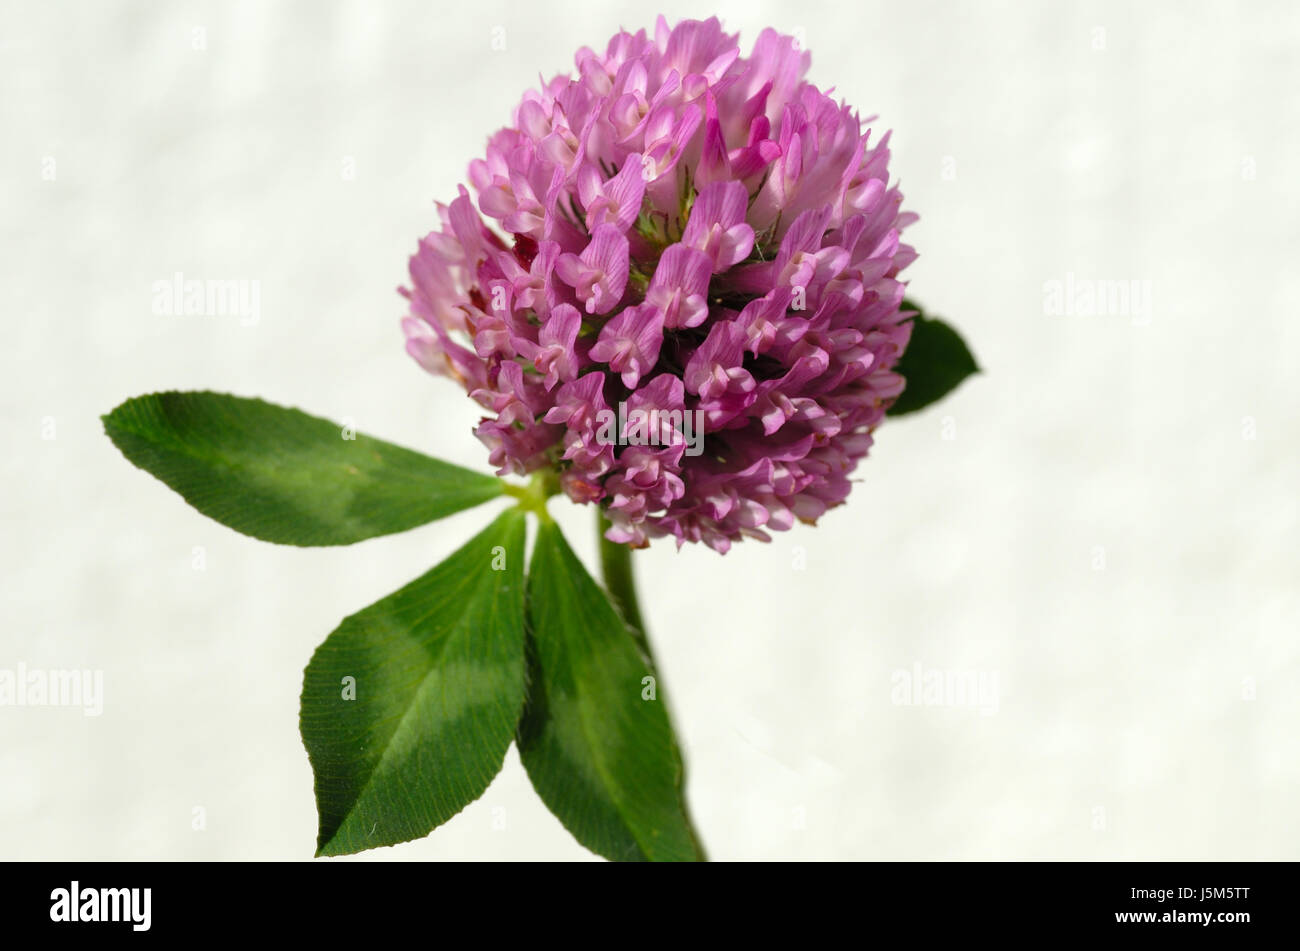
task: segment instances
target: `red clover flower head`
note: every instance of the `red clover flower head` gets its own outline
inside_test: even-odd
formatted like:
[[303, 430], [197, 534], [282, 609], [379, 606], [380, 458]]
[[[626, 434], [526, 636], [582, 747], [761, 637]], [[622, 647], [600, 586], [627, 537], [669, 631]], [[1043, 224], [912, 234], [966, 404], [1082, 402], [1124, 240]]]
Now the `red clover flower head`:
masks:
[[803, 79], [810, 59], [793, 38], [764, 29], [747, 59], [716, 19], [668, 25], [661, 16], [652, 35], [619, 32], [601, 54], [584, 47], [576, 56], [576, 77], [560, 76], [524, 95], [510, 126], [497, 132], [468, 171], [476, 198], [463, 186], [410, 260], [409, 314], [403, 321], [407, 350], [424, 368], [456, 378], [488, 413], [475, 431], [501, 475], [555, 469], [568, 497], [605, 508], [611, 540], [643, 547], [653, 536], [703, 542], [723, 553], [737, 540], [812, 521], [848, 497], [851, 472], [872, 446], [872, 434], [905, 383], [893, 370], [910, 339], [899, 274], [917, 255], [899, 236], [916, 216], [901, 210], [902, 193], [888, 183], [888, 133], [874, 140], [854, 111]]

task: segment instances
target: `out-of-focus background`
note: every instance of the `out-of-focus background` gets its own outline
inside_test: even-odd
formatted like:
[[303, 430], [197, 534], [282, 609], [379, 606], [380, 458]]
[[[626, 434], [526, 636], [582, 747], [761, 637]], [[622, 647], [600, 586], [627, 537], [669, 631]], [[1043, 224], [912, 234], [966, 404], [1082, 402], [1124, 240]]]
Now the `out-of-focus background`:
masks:
[[[638, 557], [648, 617], [688, 758], [692, 810], [715, 859], [1298, 859], [1295, 805], [1300, 786], [1300, 537], [1297, 532], [1300, 312], [1300, 8], [1292, 3], [728, 3], [715, 8], [746, 51], [764, 25], [798, 34], [813, 56], [810, 78], [894, 130], [893, 170], [921, 221], [907, 234], [922, 256], [909, 272], [912, 296], [962, 329], [985, 371], [938, 406], [885, 424], [848, 505], [767, 545], [745, 542], [727, 555], [660, 543]], [[477, 509], [409, 533], [335, 550], [300, 550], [257, 543], [204, 518], [116, 453], [98, 418], [129, 395], [170, 388], [214, 388], [290, 404], [467, 466], [486, 467], [486, 452], [470, 433], [478, 409], [452, 383], [425, 375], [404, 353], [398, 324], [407, 257], [526, 87], [571, 67], [578, 46], [602, 46], [617, 28], [653, 28], [653, 9], [630, 2], [3, 2], [0, 15], [0, 426], [0, 666], [102, 670], [103, 711], [0, 705], [0, 858], [309, 858], [316, 826], [310, 769], [296, 729], [301, 673], [314, 647], [346, 615], [392, 591], [450, 552], [491, 513]], [[513, 751], [488, 793], [428, 839], [360, 857], [370, 859], [590, 858], [539, 803]], [[152, 286], [175, 276], [258, 281], [259, 319], [155, 315]], [[580, 554], [594, 552], [590, 512], [552, 503]], [[1108, 308], [1053, 304], [1116, 281], [1136, 293]], [[924, 694], [932, 678], [982, 684], [976, 694]], [[695, 4], [665, 3], [669, 19], [714, 12]]]

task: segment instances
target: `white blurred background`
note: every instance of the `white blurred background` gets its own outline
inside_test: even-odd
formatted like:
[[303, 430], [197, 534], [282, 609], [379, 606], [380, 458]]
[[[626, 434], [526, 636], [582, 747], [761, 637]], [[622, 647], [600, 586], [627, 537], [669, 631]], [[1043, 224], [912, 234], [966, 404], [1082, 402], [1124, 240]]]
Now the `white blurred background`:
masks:
[[[921, 222], [907, 234], [922, 256], [909, 271], [912, 296], [962, 329], [986, 372], [928, 411], [885, 424], [848, 505], [767, 545], [743, 543], [726, 556], [661, 543], [638, 557], [647, 614], [689, 762], [691, 807], [714, 859], [1300, 859], [1295, 807], [1300, 787], [1300, 540], [1297, 536], [1300, 310], [1300, 8], [1291, 3], [732, 3], [715, 8], [746, 51], [763, 25], [800, 33], [814, 57], [810, 78], [894, 130], [893, 171]], [[104, 711], [0, 706], [0, 859], [309, 858], [316, 828], [310, 768], [296, 729], [301, 673], [313, 649], [342, 618], [421, 574], [491, 515], [478, 509], [403, 535], [334, 550], [292, 550], [252, 541], [207, 520], [122, 458], [103, 435], [98, 416], [131, 395], [171, 388], [224, 390], [290, 404], [467, 466], [486, 467], [486, 452], [470, 433], [478, 410], [452, 383], [427, 376], [404, 354], [399, 326], [406, 259], [527, 85], [572, 67], [572, 51], [653, 23], [655, 9], [631, 2], [0, 3], [0, 312], [3, 316], [0, 665], [103, 670]], [[488, 793], [431, 837], [362, 859], [589, 858], [538, 801], [513, 751]], [[260, 281], [261, 320], [155, 316], [151, 286], [177, 273]], [[1092, 316], [1047, 314], [1046, 281], [1150, 281], [1149, 312]], [[996, 706], [895, 704], [894, 673], [920, 669], [997, 676]], [[552, 503], [582, 556], [594, 552], [589, 511]], [[669, 19], [712, 12], [696, 4], [665, 3]]]

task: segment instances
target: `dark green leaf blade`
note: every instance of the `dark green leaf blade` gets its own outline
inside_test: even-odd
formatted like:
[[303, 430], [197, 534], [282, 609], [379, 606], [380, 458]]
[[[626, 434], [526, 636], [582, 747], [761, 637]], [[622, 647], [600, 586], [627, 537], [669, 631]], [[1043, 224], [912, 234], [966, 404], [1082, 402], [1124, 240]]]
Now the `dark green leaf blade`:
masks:
[[523, 569], [526, 519], [521, 511], [510, 508], [472, 540], [419, 579], [347, 619], [318, 647], [305, 672], [299, 724], [314, 772], [319, 819], [318, 855], [340, 855], [423, 837], [481, 795], [501, 767], [523, 707], [525, 675]]
[[971, 374], [979, 372], [975, 359], [960, 335], [950, 326], [937, 318], [928, 318], [915, 303], [903, 301], [903, 309], [919, 311], [912, 321], [913, 330], [909, 344], [894, 370], [906, 379], [906, 388], [887, 412], [889, 416], [898, 416], [917, 411], [937, 401], [953, 390]]
[[[664, 703], [645, 661], [621, 618], [552, 522], [541, 525], [528, 570], [529, 693], [517, 740], [522, 759], [539, 797], [583, 846], [611, 860], [694, 861], [702, 857], [686, 816], [682, 785], [683, 767]], [[654, 699], [643, 699], [654, 686]]]
[[129, 399], [103, 418], [107, 435], [130, 462], [161, 480], [202, 513], [246, 535], [276, 543], [303, 546], [344, 545], [372, 537], [403, 531], [495, 498], [503, 491], [501, 481], [359, 433], [349, 433], [332, 422], [260, 400], [210, 392], [165, 392]]

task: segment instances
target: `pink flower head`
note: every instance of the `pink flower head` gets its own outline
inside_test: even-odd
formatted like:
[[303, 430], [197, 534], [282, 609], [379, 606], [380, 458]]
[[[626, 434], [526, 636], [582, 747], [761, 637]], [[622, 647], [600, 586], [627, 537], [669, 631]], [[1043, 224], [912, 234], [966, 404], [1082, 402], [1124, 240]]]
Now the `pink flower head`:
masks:
[[[424, 238], [410, 263], [409, 313], [402, 322], [409, 352], [426, 369], [458, 379], [488, 414], [476, 429], [501, 474], [554, 468], [572, 500], [602, 505], [612, 523], [609, 538], [635, 546], [664, 535], [726, 551], [734, 541], [813, 520], [847, 498], [852, 470], [871, 448], [873, 432], [904, 385], [894, 368], [909, 340], [900, 274], [917, 255], [900, 237], [915, 216], [901, 210], [902, 194], [888, 180], [888, 135], [874, 137], [851, 108], [804, 80], [811, 59], [792, 38], [764, 29], [747, 58], [716, 19], [669, 24], [660, 17], [652, 34], [619, 32], [602, 52], [579, 50], [574, 71], [525, 94], [509, 126], [496, 133], [468, 172], [472, 187], [440, 210], [441, 228]], [[651, 426], [637, 431], [618, 410], [653, 413]]]

